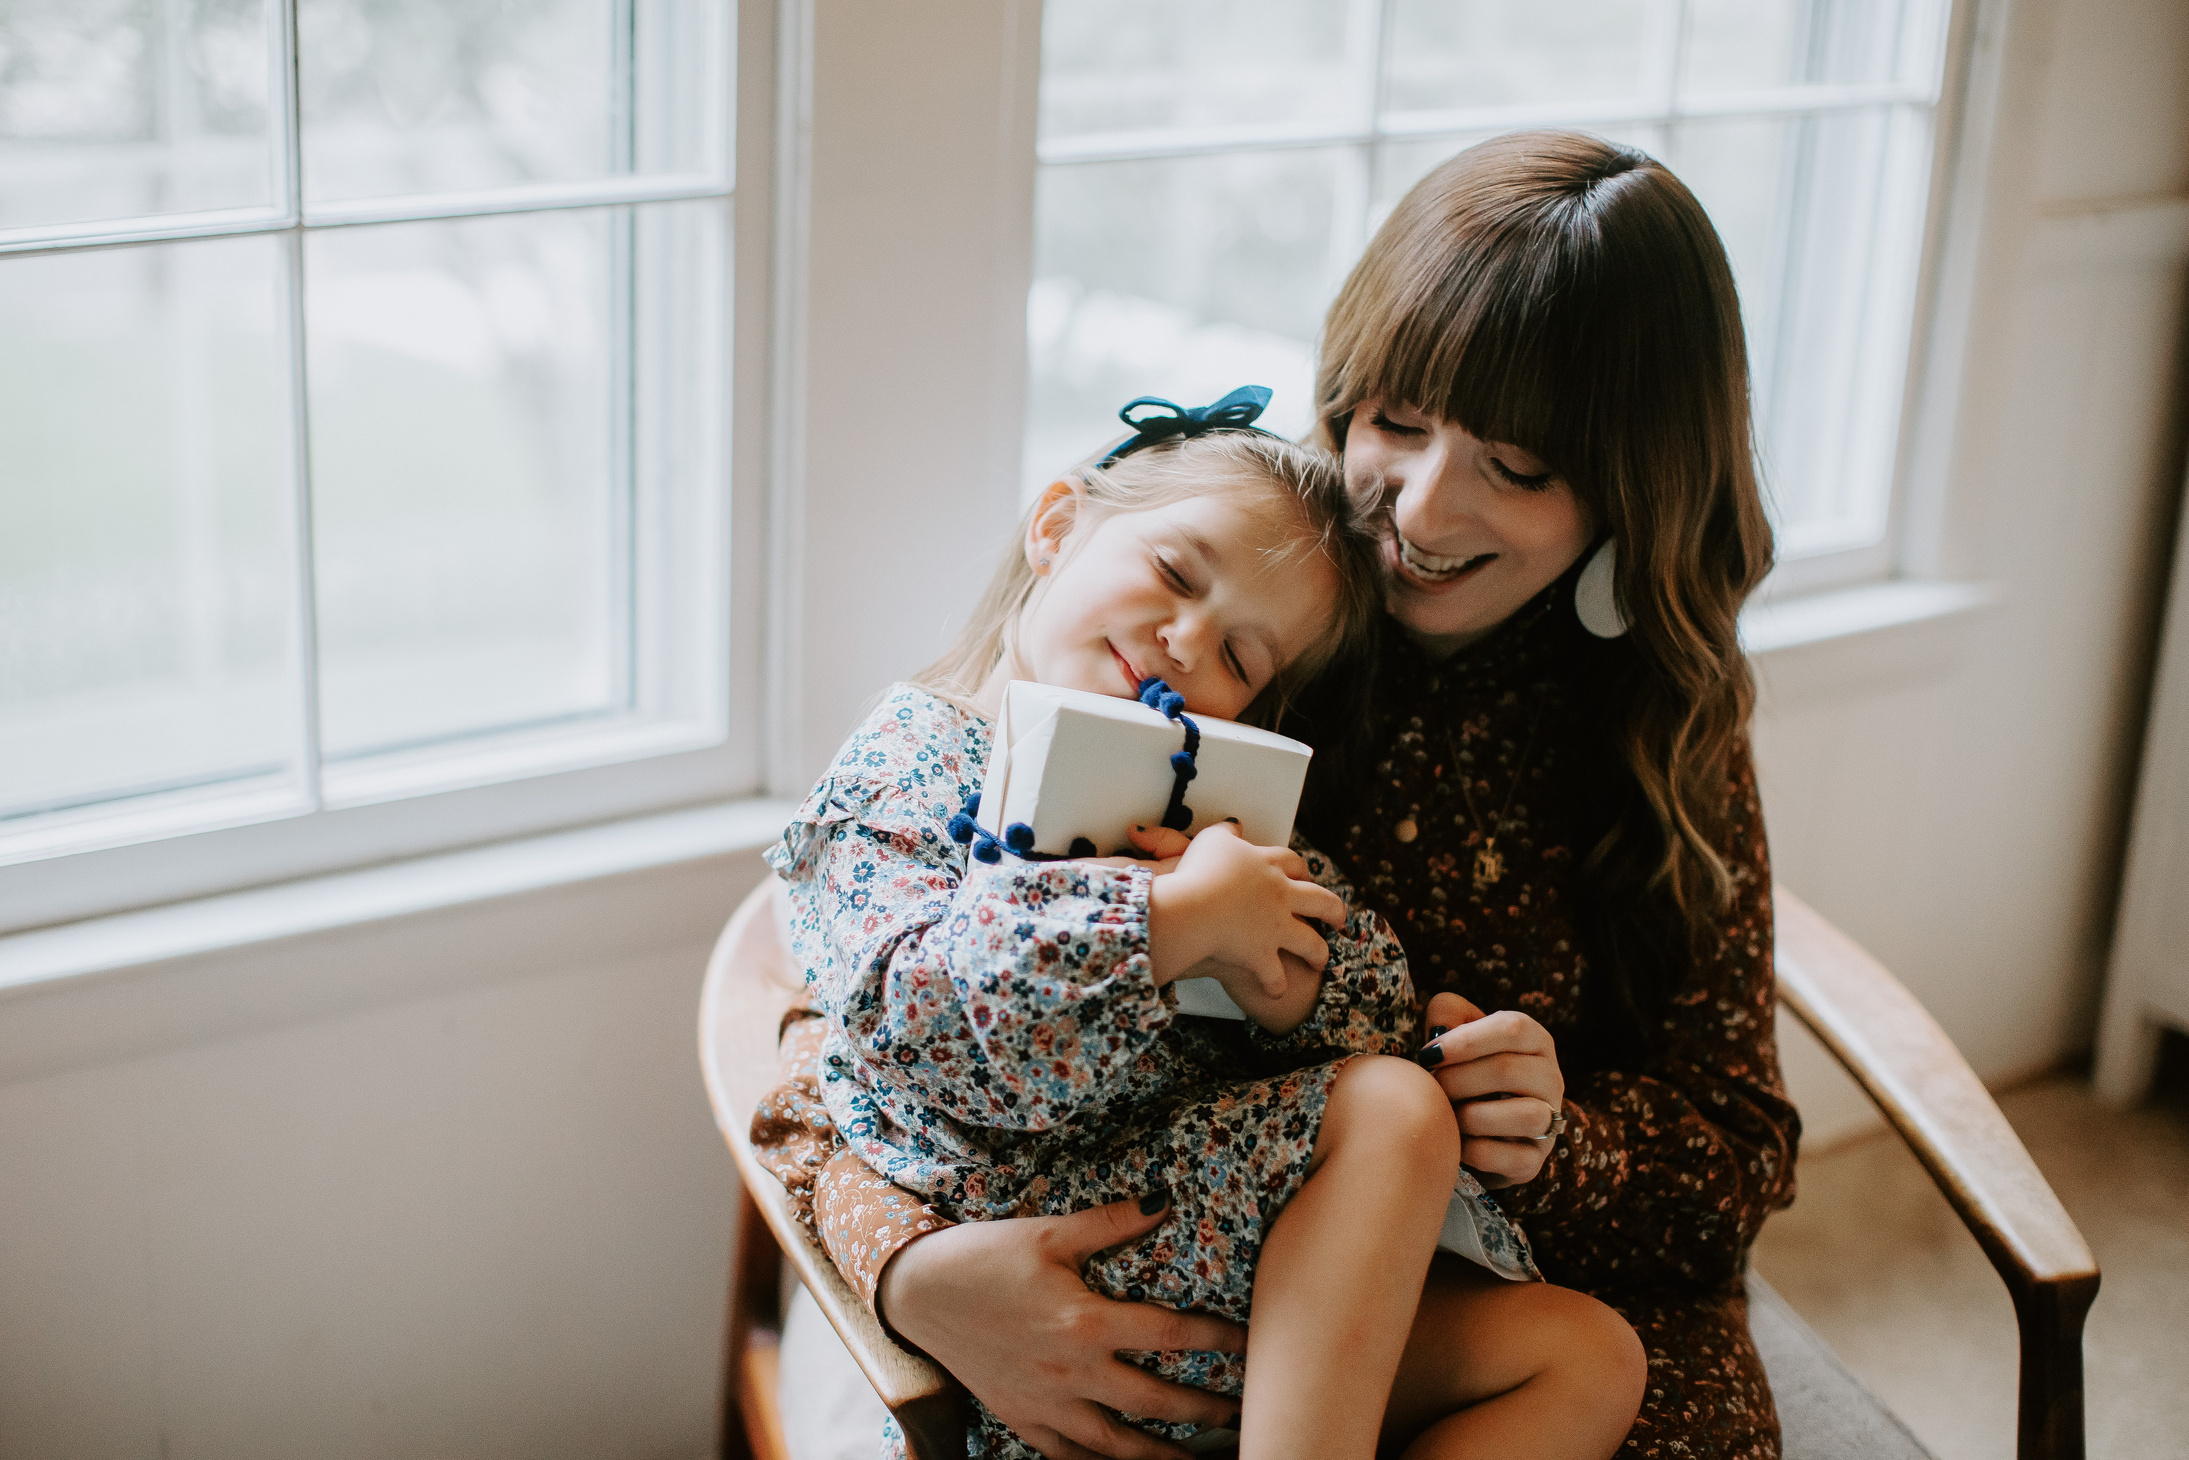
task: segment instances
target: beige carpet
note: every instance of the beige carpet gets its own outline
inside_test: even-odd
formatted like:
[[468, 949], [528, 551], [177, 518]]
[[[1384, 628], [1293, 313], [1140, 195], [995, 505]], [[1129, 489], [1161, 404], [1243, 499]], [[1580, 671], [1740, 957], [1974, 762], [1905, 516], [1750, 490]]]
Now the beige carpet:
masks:
[[[1801, 1161], [1798, 1202], [1766, 1224], [1754, 1265], [1942, 1460], [2008, 1460], [2014, 1453], [2016, 1342], [2012, 1306], [1986, 1259], [1904, 1146], [1882, 1135]], [[2081, 1078], [2058, 1075], [2010, 1092], [1999, 1103], [2094, 1249], [2104, 1277], [2085, 1342], [2089, 1455], [2095, 1460], [2189, 1460], [2189, 1077], [2176, 1048], [2154, 1103], [2126, 1115], [2099, 1107]]]

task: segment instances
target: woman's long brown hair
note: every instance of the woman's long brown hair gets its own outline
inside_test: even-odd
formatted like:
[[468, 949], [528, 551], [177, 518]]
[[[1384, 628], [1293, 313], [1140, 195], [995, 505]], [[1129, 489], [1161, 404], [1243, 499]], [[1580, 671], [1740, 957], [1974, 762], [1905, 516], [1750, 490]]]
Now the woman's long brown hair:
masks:
[[1739, 607], [1772, 565], [1772, 535], [1757, 487], [1743, 323], [1726, 252], [1700, 204], [1673, 174], [1643, 153], [1579, 133], [1531, 131], [1489, 140], [1445, 162], [1407, 194], [1373, 239], [1327, 315], [1317, 387], [1322, 436], [1341, 451], [1353, 409], [1371, 399], [1424, 409], [1482, 438], [1528, 449], [1569, 482], [1598, 530], [1617, 544], [1616, 596], [1631, 627], [1627, 670], [1605, 689], [1606, 735], [1632, 781], [1582, 870], [1608, 952], [1640, 936], [1642, 963], [1686, 962], [1668, 944], [1706, 947], [1733, 886], [1719, 849], [1728, 802], [1727, 764], [1749, 721], [1754, 685], [1736, 633]]

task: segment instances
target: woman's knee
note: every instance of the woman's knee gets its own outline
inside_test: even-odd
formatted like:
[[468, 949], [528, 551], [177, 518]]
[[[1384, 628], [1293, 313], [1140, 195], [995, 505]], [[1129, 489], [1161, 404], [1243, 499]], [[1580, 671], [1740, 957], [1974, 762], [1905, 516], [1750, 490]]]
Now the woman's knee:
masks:
[[1333, 1083], [1324, 1119], [1324, 1132], [1351, 1147], [1374, 1147], [1378, 1153], [1405, 1160], [1412, 1166], [1440, 1173], [1447, 1186], [1460, 1165], [1460, 1132], [1448, 1098], [1432, 1076], [1410, 1061], [1386, 1056], [1364, 1055], [1349, 1062]]

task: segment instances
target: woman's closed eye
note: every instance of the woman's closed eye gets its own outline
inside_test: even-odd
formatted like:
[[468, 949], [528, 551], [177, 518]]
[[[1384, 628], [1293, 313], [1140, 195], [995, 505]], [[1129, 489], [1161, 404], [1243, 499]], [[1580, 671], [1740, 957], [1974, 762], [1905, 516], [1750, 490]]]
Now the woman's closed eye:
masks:
[[1372, 414], [1371, 423], [1374, 428], [1387, 434], [1405, 437], [1421, 436], [1426, 434], [1426, 428], [1420, 425], [1404, 424], [1394, 420], [1383, 409], [1378, 409]]
[[1493, 454], [1486, 458], [1499, 478], [1509, 485], [1531, 491], [1543, 490], [1556, 480], [1556, 472], [1548, 470], [1534, 474], [1519, 473]]
[[1160, 573], [1167, 583], [1178, 592], [1190, 595], [1196, 590], [1184, 574], [1168, 556], [1158, 553], [1154, 559]]

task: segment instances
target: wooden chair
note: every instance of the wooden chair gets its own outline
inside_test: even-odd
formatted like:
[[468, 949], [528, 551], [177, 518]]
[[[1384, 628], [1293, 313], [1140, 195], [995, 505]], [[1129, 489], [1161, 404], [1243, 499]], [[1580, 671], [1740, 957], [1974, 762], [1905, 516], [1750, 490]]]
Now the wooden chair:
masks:
[[[2081, 1331], [2100, 1279], [2089, 1249], [1988, 1094], [1935, 1022], [1880, 964], [1782, 886], [1777, 889], [1777, 966], [1781, 999], [1858, 1080], [1922, 1162], [1986, 1252], [2013, 1296], [2021, 1340], [2018, 1445], [2019, 1460], [2079, 1460], [2083, 1453]], [[772, 902], [781, 886], [771, 878], [737, 909], [714, 950], [703, 990], [699, 1031], [701, 1062], [714, 1112], [734, 1156], [744, 1193], [736, 1232], [727, 1319], [721, 1453], [728, 1460], [789, 1460], [775, 1401], [782, 1265], [788, 1261], [906, 1434], [917, 1460], [952, 1460], [962, 1453], [962, 1392], [945, 1371], [893, 1343], [792, 1214], [786, 1192], [754, 1157], [747, 1137], [755, 1102], [777, 1082], [776, 1032], [800, 979], [787, 963]], [[1852, 1376], [1774, 1292], [1750, 1275], [1751, 1324], [1778, 1399], [1788, 1460], [1926, 1456], [1921, 1446]]]

